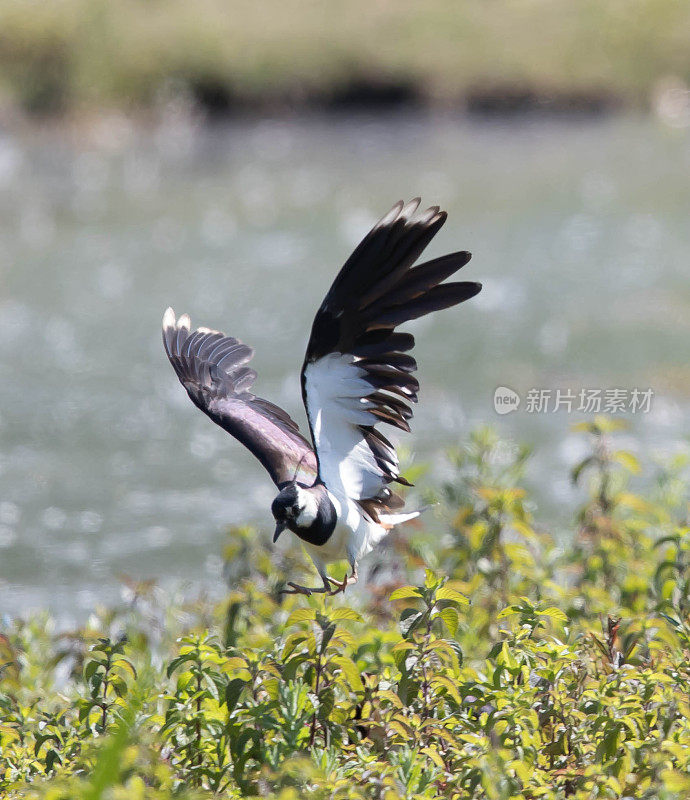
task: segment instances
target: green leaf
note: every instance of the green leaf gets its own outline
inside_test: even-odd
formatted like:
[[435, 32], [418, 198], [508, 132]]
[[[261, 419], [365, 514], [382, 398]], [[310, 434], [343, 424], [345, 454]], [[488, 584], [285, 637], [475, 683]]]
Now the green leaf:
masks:
[[361, 615], [353, 609], [344, 606], [334, 609], [330, 615], [332, 621], [349, 620], [359, 622], [364, 621]]
[[118, 658], [116, 664], [120, 667], [125, 669], [129, 671], [136, 680], [137, 677], [137, 673], [136, 669], [129, 659], [123, 658]]
[[403, 722], [400, 718], [395, 718], [388, 723], [389, 731], [396, 733], [402, 738], [403, 742], [408, 742], [413, 737], [413, 733], [407, 724]]
[[363, 686], [359, 670], [353, 661], [349, 658], [345, 656], [339, 656], [333, 659], [333, 664], [337, 665], [345, 679], [347, 685], [351, 690], [356, 692], [363, 691]]
[[571, 473], [571, 481], [573, 485], [577, 485], [580, 477], [584, 470], [588, 468], [592, 464], [596, 462], [596, 458], [593, 456], [589, 456], [582, 461], [574, 467]]
[[459, 617], [457, 609], [450, 607], [446, 607], [439, 612], [437, 616], [440, 618], [451, 636], [455, 637], [458, 627], [459, 621]]
[[405, 668], [405, 662], [410, 651], [414, 651], [416, 647], [413, 642], [407, 641], [403, 641], [395, 646], [392, 650], [392, 655], [398, 669], [403, 672]]
[[468, 597], [460, 592], [447, 586], [442, 586], [436, 591], [435, 596], [436, 600], [444, 600], [456, 603], [460, 605], [469, 605], [470, 601]]
[[320, 651], [323, 654], [328, 646], [336, 631], [336, 623], [328, 621], [328, 626], [323, 628]]
[[90, 682], [93, 677], [96, 673], [98, 669], [104, 666], [98, 661], [88, 661], [84, 669], [84, 677], [87, 682]]
[[183, 664], [196, 660], [196, 655], [193, 653], [185, 653], [173, 659], [168, 665], [166, 672], [168, 678], [171, 677], [172, 673]]
[[310, 621], [314, 621], [316, 618], [316, 610], [309, 608], [301, 608], [293, 611], [289, 616], [286, 622], [286, 625], [290, 625]]
[[425, 589], [435, 590], [443, 581], [443, 579], [440, 579], [431, 569], [427, 568], [425, 571]]
[[568, 622], [568, 618], [566, 614], [558, 608], [554, 607], [548, 607], [544, 609], [537, 612], [540, 616], [546, 616], [554, 619], [560, 621], [558, 622], [567, 623]]
[[386, 700], [394, 706], [399, 709], [403, 708], [402, 702], [398, 696], [393, 691], [389, 690], [379, 690], [376, 695], [381, 699]]
[[641, 473], [642, 469], [639, 461], [633, 453], [624, 450], [620, 450], [613, 453], [612, 459], [620, 464], [631, 473], [636, 475]]
[[236, 656], [226, 659], [222, 664], [222, 668], [224, 672], [228, 673], [241, 670], [247, 670], [248, 666], [246, 660], [241, 657]]
[[441, 675], [433, 678], [432, 677], [431, 684], [435, 689], [444, 689], [447, 693], [458, 705], [462, 705], [462, 698], [455, 682], [451, 681], [448, 677]]
[[416, 587], [412, 586], [403, 586], [393, 591], [388, 599], [392, 601], [407, 599], [422, 599], [422, 595]]
[[405, 609], [405, 611], [401, 617], [400, 626], [402, 634], [406, 637], [410, 635], [425, 616], [425, 612], [418, 612], [413, 609]]
[[124, 679], [117, 677], [111, 677], [109, 683], [109, 687], [115, 692], [118, 697], [122, 697], [126, 696], [128, 688], [126, 681]]
[[331, 717], [335, 703], [335, 694], [332, 688], [330, 687], [319, 693], [319, 703], [317, 717], [321, 720], [326, 721]]

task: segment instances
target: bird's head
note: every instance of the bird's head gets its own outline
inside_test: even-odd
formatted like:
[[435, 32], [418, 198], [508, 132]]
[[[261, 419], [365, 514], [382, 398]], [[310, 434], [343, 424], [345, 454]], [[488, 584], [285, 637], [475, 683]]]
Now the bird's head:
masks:
[[274, 544], [282, 532], [287, 528], [292, 529], [309, 527], [315, 520], [318, 509], [317, 500], [308, 488], [299, 486], [296, 482], [291, 482], [285, 486], [273, 501], [271, 508], [276, 524], [273, 540]]

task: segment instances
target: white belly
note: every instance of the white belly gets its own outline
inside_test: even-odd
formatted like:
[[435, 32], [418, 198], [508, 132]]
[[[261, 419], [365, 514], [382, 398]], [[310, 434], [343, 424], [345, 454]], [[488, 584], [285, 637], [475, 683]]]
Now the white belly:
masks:
[[386, 535], [387, 530], [364, 517], [359, 506], [348, 498], [341, 499], [329, 491], [329, 495], [336, 511], [338, 520], [334, 532], [325, 544], [319, 546], [303, 542], [305, 548], [317, 566], [339, 560], [348, 560], [352, 565], [357, 562], [372, 550], [375, 545]]

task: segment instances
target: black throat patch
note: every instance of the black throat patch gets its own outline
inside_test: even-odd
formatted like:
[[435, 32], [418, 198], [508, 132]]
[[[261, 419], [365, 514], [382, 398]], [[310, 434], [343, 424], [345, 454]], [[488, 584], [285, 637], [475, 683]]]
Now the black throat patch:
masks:
[[313, 545], [319, 546], [323, 545], [329, 540], [335, 529], [337, 521], [336, 511], [323, 485], [316, 485], [308, 490], [316, 495], [318, 509], [316, 518], [308, 528], [293, 526], [289, 527], [300, 539]]

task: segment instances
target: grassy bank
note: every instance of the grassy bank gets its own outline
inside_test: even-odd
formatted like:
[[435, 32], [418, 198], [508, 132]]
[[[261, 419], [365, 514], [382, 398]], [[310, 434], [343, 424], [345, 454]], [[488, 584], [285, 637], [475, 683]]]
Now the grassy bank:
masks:
[[280, 597], [286, 575], [298, 576], [302, 557], [278, 556], [250, 530], [233, 531], [227, 551], [228, 600], [217, 608], [203, 602], [176, 604], [148, 585], [131, 585], [124, 607], [94, 614], [84, 628], [57, 634], [46, 617], [5, 623], [0, 643], [0, 791], [4, 797], [67, 800], [239, 797], [302, 798], [473, 798], [495, 800], [622, 798], [680, 800], [690, 793], [690, 627], [688, 597], [690, 562], [685, 464], [680, 458], [648, 477], [649, 492], [634, 495], [627, 484], [641, 469], [633, 454], [616, 449], [614, 425], [601, 419], [583, 431], [592, 453], [573, 469], [572, 478], [589, 489], [566, 546], [559, 547], [533, 517], [529, 500], [519, 486], [527, 453], [501, 443], [488, 431], [479, 432], [454, 458], [456, 476], [438, 490], [447, 533], [431, 541], [422, 529], [391, 537], [396, 547], [379, 556], [383, 578], [344, 598]]
[[670, 75], [690, 81], [690, 6], [677, 0], [498, 0], [428, 0], [424, 2], [351, 0], [347, 2], [300, 0], [262, 2], [207, 0], [191, 3], [181, 0], [57, 0], [48, 4], [29, 0], [0, 0], [0, 86], [5, 103], [36, 112], [81, 111], [107, 107], [139, 109], [177, 92], [186, 92], [211, 110], [230, 111], [235, 108], [315, 105], [430, 103], [485, 110], [518, 108], [525, 105], [592, 110], [615, 104], [646, 106], [659, 80]]

